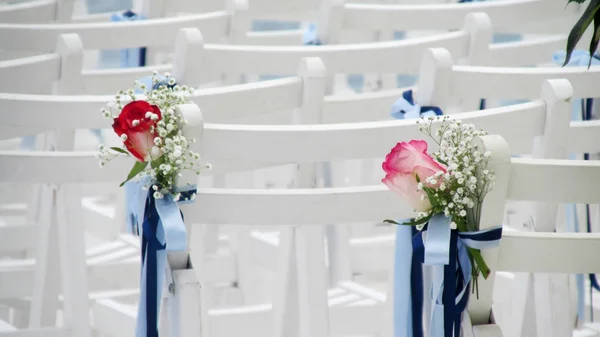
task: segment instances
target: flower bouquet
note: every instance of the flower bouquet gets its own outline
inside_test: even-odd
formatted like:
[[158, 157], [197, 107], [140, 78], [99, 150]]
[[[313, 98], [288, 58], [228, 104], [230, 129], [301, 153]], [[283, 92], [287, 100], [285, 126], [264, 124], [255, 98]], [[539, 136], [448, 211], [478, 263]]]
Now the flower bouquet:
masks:
[[[386, 175], [381, 181], [391, 190], [399, 194], [418, 212], [415, 218], [400, 222], [385, 219], [385, 222], [401, 225], [415, 226], [418, 230], [413, 238], [413, 252], [424, 264], [440, 267], [438, 281], [434, 277], [432, 308], [440, 305], [444, 308], [442, 318], [444, 328], [437, 329], [441, 336], [450, 331], [460, 328], [460, 314], [466, 307], [471, 280], [476, 293], [478, 276], [489, 277], [490, 270], [481, 254], [480, 249], [492, 247], [498, 244], [501, 236], [501, 227], [496, 227], [490, 230], [479, 231], [479, 221], [483, 199], [494, 187], [494, 170], [488, 167], [491, 152], [484, 152], [472, 143], [475, 138], [486, 135], [483, 130], [478, 130], [472, 125], [445, 117], [431, 117], [417, 121], [419, 130], [429, 137], [438, 148], [434, 153], [428, 154], [428, 143], [423, 140], [414, 140], [398, 143], [386, 157], [382, 165]], [[436, 319], [435, 313], [432, 328]]]
[[184, 131], [193, 124], [198, 125], [202, 122], [199, 109], [190, 103], [189, 99], [192, 89], [184, 85], [180, 86], [167, 72], [162, 78], [155, 71], [151, 87], [136, 80], [134, 88], [119, 91], [114, 100], [101, 110], [104, 116], [112, 121], [112, 128], [124, 144], [120, 147], [100, 146], [98, 157], [102, 167], [117, 156], [127, 156], [135, 159], [133, 166], [121, 185], [132, 191], [127, 200], [136, 222], [142, 221], [142, 271], [137, 330], [136, 336], [157, 336], [157, 319], [167, 260], [166, 251], [181, 251], [186, 249], [187, 241], [183, 215], [177, 203], [193, 201], [195, 197], [197, 176], [210, 165], [200, 165], [200, 155], [193, 150], [194, 138], [188, 138]]

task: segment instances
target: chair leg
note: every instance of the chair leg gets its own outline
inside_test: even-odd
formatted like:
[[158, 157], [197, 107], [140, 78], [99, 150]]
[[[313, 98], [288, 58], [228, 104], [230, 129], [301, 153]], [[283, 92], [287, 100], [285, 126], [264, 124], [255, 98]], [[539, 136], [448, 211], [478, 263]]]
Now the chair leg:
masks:
[[59, 242], [59, 250], [62, 285], [62, 292], [64, 300], [65, 325], [71, 328], [74, 337], [92, 337], [92, 332], [90, 321], [90, 307], [88, 295], [86, 254], [85, 253], [85, 240], [82, 211], [80, 202], [81, 194], [77, 186], [69, 185], [63, 185], [57, 191], [56, 205]]
[[52, 327], [56, 325], [56, 316], [59, 304], [58, 301], [58, 296], [60, 288], [60, 267], [58, 251], [59, 250], [57, 230], [56, 197], [56, 191], [52, 188], [48, 186], [40, 186], [39, 191], [40, 202], [37, 216], [39, 227], [39, 243], [35, 266], [34, 287], [30, 313], [29, 327], [33, 328]]

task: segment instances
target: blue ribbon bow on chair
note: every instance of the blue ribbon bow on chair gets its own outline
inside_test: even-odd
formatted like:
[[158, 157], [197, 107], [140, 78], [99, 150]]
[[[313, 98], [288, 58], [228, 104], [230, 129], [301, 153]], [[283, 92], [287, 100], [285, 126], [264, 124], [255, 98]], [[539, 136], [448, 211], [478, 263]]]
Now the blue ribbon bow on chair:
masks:
[[[196, 192], [196, 186], [187, 186], [185, 190], [178, 191], [182, 194], [178, 202], [169, 195], [165, 195], [162, 199], [154, 199], [152, 189], [144, 190], [150, 183], [150, 179], [146, 177], [137, 181], [130, 181], [125, 184], [127, 220], [129, 230], [133, 233], [141, 236], [142, 267], [140, 287], [140, 298], [136, 328], [136, 337], [158, 337], [158, 320], [167, 260], [167, 251], [182, 251], [186, 249], [187, 241], [187, 236], [182, 214], [177, 204], [189, 203]], [[152, 75], [137, 80], [151, 90], [157, 90], [161, 85], [173, 87], [177, 84], [169, 85], [164, 76], [158, 76], [159, 80], [156, 84], [152, 82]], [[139, 87], [135, 92], [141, 94]], [[141, 234], [139, 229], [141, 221]]]
[[[574, 100], [572, 108], [572, 120], [593, 120], [593, 108], [594, 98], [583, 98], [580, 100]], [[592, 55], [587, 51], [583, 50], [574, 50], [567, 67], [588, 67], [588, 65], [600, 65], [600, 60], [598, 56]], [[578, 299], [578, 316], [581, 321], [584, 321], [585, 296], [584, 294], [585, 288], [583, 275], [579, 274], [576, 276]], [[566, 208], [567, 214], [567, 224], [573, 232], [578, 232], [580, 227], [575, 204], [571, 204]], [[600, 285], [595, 274], [589, 274], [589, 280], [591, 285], [590, 294], [590, 303], [592, 303], [592, 295], [594, 289], [600, 291]], [[561, 50], [553, 53], [553, 61], [555, 64], [562, 65], [566, 57], [566, 52]], [[590, 211], [589, 205], [586, 205], [586, 228], [587, 232], [592, 232], [591, 226]], [[584, 160], [589, 160], [589, 153], [584, 154]], [[593, 308], [591, 308], [591, 318], [593, 321]], [[571, 156], [573, 160], [576, 156]]]
[[132, 216], [138, 221], [142, 220], [141, 240], [142, 266], [140, 290], [140, 297], [136, 329], [136, 337], [158, 337], [158, 318], [160, 307], [167, 260], [167, 251], [182, 251], [186, 249], [187, 241], [187, 236], [182, 214], [177, 204], [191, 202], [191, 197], [196, 191], [196, 186], [191, 186], [182, 193], [182, 197], [176, 202], [169, 194], [160, 199], [154, 199], [152, 189], [146, 191], [143, 187], [148, 185], [149, 179], [141, 179], [137, 181], [127, 182], [129, 210], [133, 212]]
[[318, 36], [317, 29], [317, 24], [315, 23], [310, 23], [307, 28], [303, 33], [303, 44], [306, 45], [322, 45], [322, 43]]
[[472, 267], [467, 248], [480, 249], [486, 249], [498, 246], [502, 235], [502, 227], [496, 227], [485, 230], [473, 232], [460, 232], [450, 227], [451, 219], [442, 214], [438, 214], [433, 216], [424, 229], [416, 234], [413, 238], [413, 252], [423, 264], [433, 266], [434, 270], [431, 298], [432, 303], [431, 324], [429, 331], [429, 337], [459, 337], [463, 312], [468, 304]]
[[413, 90], [408, 90], [403, 92], [402, 97], [397, 100], [392, 106], [390, 114], [393, 118], [398, 119], [404, 119], [425, 117], [434, 116], [439, 116], [444, 115], [442, 111], [439, 107], [431, 106], [421, 106], [415, 103], [413, 97]]

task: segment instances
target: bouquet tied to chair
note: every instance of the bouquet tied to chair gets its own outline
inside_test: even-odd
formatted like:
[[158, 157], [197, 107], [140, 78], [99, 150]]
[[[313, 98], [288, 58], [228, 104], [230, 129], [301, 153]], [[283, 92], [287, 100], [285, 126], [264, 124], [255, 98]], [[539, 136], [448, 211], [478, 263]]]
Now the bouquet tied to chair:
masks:
[[[419, 130], [429, 137], [437, 147], [437, 151], [428, 154], [428, 143], [422, 139], [398, 143], [386, 157], [382, 165], [386, 175], [382, 181], [389, 189], [399, 194], [417, 213], [417, 217], [404, 221], [385, 220], [385, 222], [401, 225], [413, 226], [412, 247], [413, 251], [412, 264], [419, 264], [418, 269], [412, 268], [412, 274], [421, 273], [421, 264], [432, 266], [431, 313], [431, 325], [429, 329], [429, 336], [459, 337], [462, 314], [468, 303], [470, 291], [478, 293], [478, 277], [487, 278], [491, 272], [479, 250], [498, 246], [503, 230], [499, 227], [479, 231], [479, 222], [483, 200], [494, 187], [495, 172], [489, 165], [490, 151], [484, 151], [474, 144], [474, 139], [487, 134], [473, 125], [444, 116], [423, 118], [417, 122]], [[411, 275], [412, 314], [412, 329], [422, 330], [422, 283], [422, 275]]]
[[116, 147], [100, 146], [98, 156], [101, 167], [117, 157], [126, 156], [135, 159], [132, 169], [121, 184], [126, 187], [128, 208], [135, 224], [141, 224], [141, 255], [142, 270], [136, 336], [141, 337], [158, 336], [157, 325], [160, 302], [167, 264], [167, 251], [185, 251], [187, 243], [187, 236], [182, 213], [177, 204], [194, 201], [196, 194], [196, 180], [198, 175], [210, 168], [209, 164], [201, 165], [200, 156], [194, 149], [195, 139], [185, 134], [189, 127], [201, 125], [201, 116], [198, 107], [190, 103], [189, 98], [194, 90], [184, 85], [178, 85], [168, 72], [161, 76], [154, 72], [149, 86], [136, 80], [133, 88], [118, 91], [114, 102], [110, 102], [101, 111], [104, 117], [112, 121], [112, 128], [122, 142], [122, 146]]

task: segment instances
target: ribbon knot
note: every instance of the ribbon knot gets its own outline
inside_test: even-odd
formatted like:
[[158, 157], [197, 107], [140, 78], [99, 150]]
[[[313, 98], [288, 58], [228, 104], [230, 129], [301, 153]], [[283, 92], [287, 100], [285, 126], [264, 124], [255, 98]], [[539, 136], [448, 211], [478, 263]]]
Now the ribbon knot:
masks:
[[418, 118], [423, 117], [435, 116], [439, 116], [443, 115], [443, 111], [439, 107], [431, 106], [421, 106], [414, 102], [413, 94], [413, 90], [408, 90], [403, 92], [402, 97], [397, 100], [392, 106], [390, 114], [393, 118], [398, 119]]

